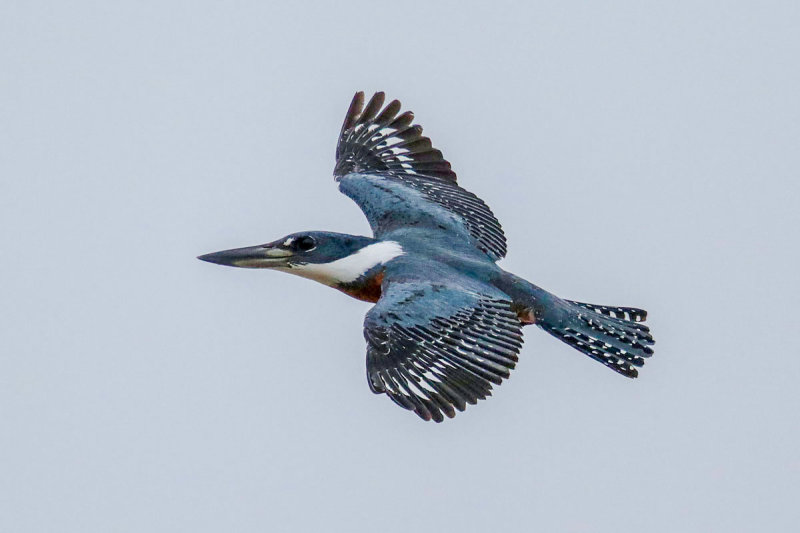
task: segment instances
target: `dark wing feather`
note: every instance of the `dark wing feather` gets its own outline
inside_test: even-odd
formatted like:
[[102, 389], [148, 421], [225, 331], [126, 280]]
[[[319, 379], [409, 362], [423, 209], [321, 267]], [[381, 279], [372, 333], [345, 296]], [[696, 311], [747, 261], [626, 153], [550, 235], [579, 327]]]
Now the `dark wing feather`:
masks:
[[[401, 104], [395, 99], [384, 107], [385, 93], [377, 92], [364, 106], [364, 94], [360, 92], [355, 95], [346, 115], [337, 146], [334, 174], [343, 192], [355, 200], [365, 212], [377, 236], [393, 229], [399, 224], [436, 227], [448, 226], [430, 218], [430, 210], [426, 210], [423, 216], [415, 217], [412, 207], [419, 199], [442, 208], [445, 212], [437, 217], [445, 221], [455, 215], [463, 228], [465, 237], [494, 260], [504, 257], [506, 253], [506, 240], [500, 224], [488, 206], [479, 197], [457, 185], [455, 173], [441, 152], [433, 147], [429, 138], [422, 135], [422, 127], [413, 123], [414, 114], [409, 111], [400, 114]], [[404, 202], [390, 202], [380, 205], [374, 200], [376, 190], [381, 189], [383, 183], [391, 187], [395, 198], [403, 197]], [[400, 206], [400, 216], [392, 216]]]
[[400, 102], [394, 99], [381, 111], [386, 97], [383, 92], [375, 93], [364, 107], [364, 92], [358, 92], [354, 97], [346, 115], [337, 145], [334, 176], [343, 176], [350, 173], [369, 173], [383, 171], [389, 171], [455, 182], [457, 177], [440, 151], [433, 148], [430, 139], [422, 135], [422, 126], [412, 125], [414, 114], [409, 111], [397, 116], [401, 108]]
[[381, 300], [367, 313], [364, 332], [367, 343], [367, 374], [371, 390], [376, 393], [386, 393], [395, 403], [414, 412], [423, 419], [441, 422], [445, 416], [452, 418], [457, 410], [463, 411], [465, 407], [491, 395], [492, 384], [500, 384], [515, 366], [522, 343], [521, 324], [507, 301], [487, 287], [486, 294], [428, 281], [386, 282]]

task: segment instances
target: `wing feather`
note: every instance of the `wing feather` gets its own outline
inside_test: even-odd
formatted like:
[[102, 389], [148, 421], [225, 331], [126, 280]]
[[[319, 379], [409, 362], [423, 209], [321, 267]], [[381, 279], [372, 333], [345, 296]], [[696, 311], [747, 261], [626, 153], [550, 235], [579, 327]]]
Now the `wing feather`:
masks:
[[[495, 261], [506, 255], [506, 240], [501, 226], [489, 207], [478, 196], [458, 186], [456, 174], [440, 150], [434, 148], [430, 139], [422, 134], [422, 127], [413, 123], [414, 115], [409, 110], [400, 114], [401, 104], [395, 99], [384, 107], [385, 95], [381, 92], [375, 93], [364, 106], [364, 93], [357, 92], [346, 115], [337, 145], [334, 174], [343, 193], [351, 197], [364, 211], [377, 237], [402, 225], [444, 229], [459, 234]], [[402, 202], [381, 202], [381, 192], [390, 189], [394, 198], [402, 198]], [[431, 204], [444, 210], [436, 216], [431, 216]], [[452, 224], [453, 216], [459, 221], [459, 228]]]
[[517, 361], [522, 342], [521, 325], [509, 302], [487, 286], [485, 293], [430, 281], [390, 281], [386, 282], [382, 298], [368, 313], [365, 319], [364, 332], [367, 343], [367, 373], [370, 386], [373, 392], [386, 394], [398, 405], [414, 412], [423, 419], [440, 421], [491, 395], [492, 386], [508, 378]]

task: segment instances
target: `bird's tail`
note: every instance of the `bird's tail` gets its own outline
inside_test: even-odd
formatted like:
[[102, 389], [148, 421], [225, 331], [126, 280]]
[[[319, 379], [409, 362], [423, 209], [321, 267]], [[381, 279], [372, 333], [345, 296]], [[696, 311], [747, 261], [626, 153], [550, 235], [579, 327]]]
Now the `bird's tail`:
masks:
[[653, 355], [652, 346], [655, 342], [648, 327], [641, 323], [647, 318], [647, 312], [637, 308], [605, 306], [565, 300], [560, 300], [554, 309], [546, 309], [536, 322], [541, 328], [569, 345], [617, 372], [631, 378], [638, 377], [637, 367], [643, 366], [645, 359]]
[[648, 312], [638, 308], [605, 306], [565, 300], [513, 274], [505, 273], [495, 284], [510, 297], [521, 321], [526, 324], [535, 324], [574, 348], [619, 373], [631, 378], [639, 376], [637, 368], [643, 366], [645, 360], [654, 354], [651, 346], [655, 343], [648, 327], [643, 324]]

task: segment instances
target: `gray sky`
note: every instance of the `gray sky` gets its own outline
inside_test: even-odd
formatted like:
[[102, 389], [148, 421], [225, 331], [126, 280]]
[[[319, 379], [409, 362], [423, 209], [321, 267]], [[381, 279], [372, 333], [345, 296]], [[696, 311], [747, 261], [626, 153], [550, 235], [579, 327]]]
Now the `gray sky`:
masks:
[[[798, 284], [798, 208], [800, 165], [800, 9], [797, 2], [558, 2], [476, 7], [463, 2], [341, 3], [302, 7], [296, 2], [3, 2], [0, 6], [0, 280], [0, 530], [10, 532], [517, 531], [624, 532], [791, 531], [800, 519]], [[194, 259], [200, 253], [265, 242], [305, 228], [368, 234], [368, 225], [356, 206], [337, 192], [331, 177], [335, 141], [350, 98], [355, 90], [383, 90], [402, 101], [453, 164], [462, 184], [486, 200], [505, 226], [510, 252], [502, 266], [568, 299], [647, 308], [658, 345], [639, 380], [626, 380], [536, 329], [528, 328], [519, 366], [493, 397], [442, 425], [426, 424], [367, 389], [361, 324], [368, 305], [303, 279], [277, 273], [220, 268]]]

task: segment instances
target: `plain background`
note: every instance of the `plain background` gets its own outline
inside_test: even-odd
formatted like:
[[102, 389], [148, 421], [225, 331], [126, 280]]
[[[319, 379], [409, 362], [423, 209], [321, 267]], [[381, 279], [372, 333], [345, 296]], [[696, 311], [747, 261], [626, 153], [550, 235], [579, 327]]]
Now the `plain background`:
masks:
[[[800, 513], [798, 297], [798, 204], [800, 169], [800, 10], [798, 2], [492, 2], [491, 8], [462, 2], [346, 2], [300, 5], [290, 2], [5, 2], [0, 3], [0, 291], [0, 530], [5, 532], [520, 531], [619, 532], [796, 531]], [[366, 234], [370, 229], [355, 205], [337, 192], [331, 177], [335, 140], [354, 91], [383, 90], [402, 101], [453, 164], [461, 183], [487, 201], [505, 227], [511, 250], [503, 266], [568, 299], [648, 308], [658, 345], [638, 380], [626, 380], [534, 328], [528, 328], [520, 365], [494, 397], [441, 425], [423, 422], [367, 389], [361, 324], [368, 305], [306, 280], [272, 272], [222, 268], [195, 260], [200, 253], [270, 241], [293, 231], [320, 229]]]

